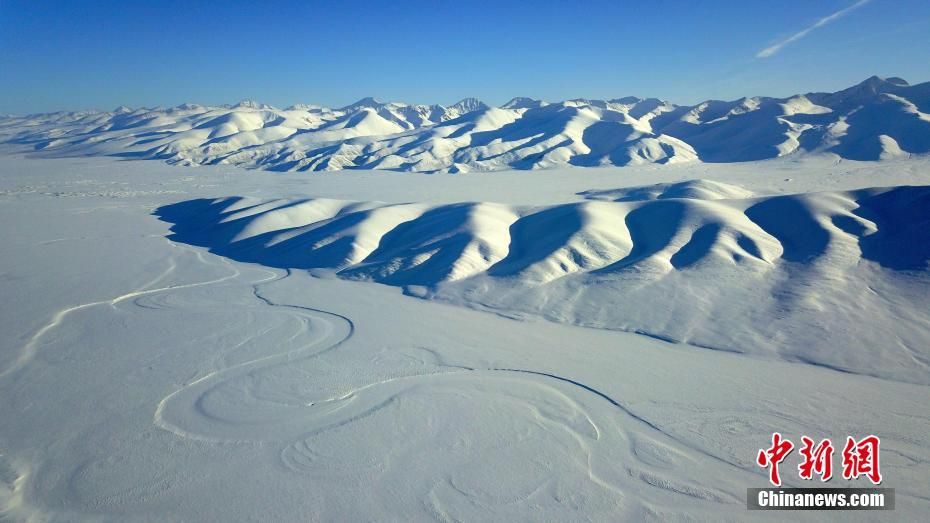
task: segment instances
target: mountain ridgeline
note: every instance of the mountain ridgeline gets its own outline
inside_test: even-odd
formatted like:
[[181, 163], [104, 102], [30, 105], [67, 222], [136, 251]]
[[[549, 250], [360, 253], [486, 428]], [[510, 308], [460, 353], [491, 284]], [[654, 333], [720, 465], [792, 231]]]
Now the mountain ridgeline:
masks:
[[609, 100], [576, 99], [553, 103], [518, 97], [497, 108], [470, 97], [450, 106], [383, 103], [369, 97], [337, 110], [308, 104], [282, 109], [252, 102], [220, 107], [186, 104], [172, 108], [136, 109], [121, 107], [111, 112], [72, 112], [0, 117], [0, 140], [60, 156], [111, 155], [186, 164], [224, 164], [279, 171], [325, 171], [349, 169], [381, 169], [424, 172], [453, 172], [547, 168], [566, 165], [589, 166], [695, 162], [742, 162], [805, 154], [830, 154], [847, 159], [871, 161], [929, 153], [930, 145], [930, 81], [912, 86], [900, 78], [873, 78], [836, 93], [811, 93], [784, 98], [754, 97], [730, 101], [708, 101], [685, 107], [658, 99], [629, 97]]

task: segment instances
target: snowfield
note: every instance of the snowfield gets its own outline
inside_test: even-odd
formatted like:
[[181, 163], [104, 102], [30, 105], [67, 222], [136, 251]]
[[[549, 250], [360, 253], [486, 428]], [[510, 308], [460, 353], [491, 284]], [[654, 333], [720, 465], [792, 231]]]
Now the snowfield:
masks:
[[[767, 486], [767, 472], [754, 462], [775, 431], [792, 440], [881, 436], [882, 486], [896, 488], [895, 512], [791, 513], [809, 520], [926, 520], [930, 504], [930, 160], [905, 155], [876, 162], [845, 159], [858, 113], [827, 155], [794, 154], [766, 161], [504, 171], [427, 175], [404, 163], [379, 165], [396, 171], [349, 170], [329, 175], [242, 169], [237, 166], [281, 168], [272, 149], [339, 135], [339, 150], [356, 147], [359, 127], [401, 140], [476, 116], [474, 134], [504, 127], [553, 106], [520, 99], [503, 108], [487, 108], [472, 100], [449, 109], [392, 105], [390, 118], [362, 108], [345, 121], [304, 106], [274, 126], [277, 110], [253, 106], [222, 110], [197, 107], [155, 112], [131, 125], [132, 110], [10, 124], [2, 132], [20, 142], [0, 154], [0, 311], [0, 521], [294, 521], [783, 520], [780, 513], [746, 512], [746, 488]], [[765, 115], [768, 100], [710, 113], [682, 111], [699, 128]], [[835, 114], [834, 94], [780, 103], [791, 115]], [[284, 122], [317, 114], [328, 130], [287, 134]], [[698, 158], [714, 162], [700, 139], [677, 145], [670, 136], [653, 150], [695, 150]], [[797, 477], [797, 451], [781, 465], [786, 486], [820, 486]], [[911, 95], [910, 124], [926, 124], [926, 99]], [[182, 167], [125, 158], [154, 157], [216, 165]], [[927, 89], [889, 80], [899, 98]], [[894, 139], [910, 153], [930, 134]], [[240, 161], [214, 161], [231, 140]], [[487, 167], [526, 166], [507, 155]], [[871, 486], [835, 477], [828, 486]], [[30, 141], [41, 134], [48, 145], [37, 152]], [[332, 153], [354, 167], [371, 165]]]

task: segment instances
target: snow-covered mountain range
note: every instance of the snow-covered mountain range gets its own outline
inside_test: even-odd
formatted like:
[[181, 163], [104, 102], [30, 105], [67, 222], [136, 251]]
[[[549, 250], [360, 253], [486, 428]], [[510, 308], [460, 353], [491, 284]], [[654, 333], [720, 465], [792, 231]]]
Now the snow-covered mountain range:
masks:
[[497, 108], [470, 97], [450, 106], [383, 103], [369, 97], [337, 110], [308, 104], [281, 109], [249, 101], [232, 106], [206, 106], [187, 104], [171, 108], [119, 108], [110, 112], [72, 112], [0, 117], [0, 140], [27, 145], [54, 155], [107, 155], [157, 159], [186, 164], [223, 164], [282, 171], [317, 171], [351, 169], [383, 169], [426, 172], [460, 172], [474, 170], [534, 169], [565, 165], [585, 166], [693, 162], [735, 162], [767, 159], [793, 154], [832, 154], [853, 160], [877, 160], [930, 152], [930, 81], [912, 86], [900, 78], [873, 78], [836, 93], [811, 93], [784, 98], [754, 97], [731, 101], [706, 101], [690, 107], [657, 99], [629, 97], [607, 100], [576, 99], [553, 103], [518, 97]]

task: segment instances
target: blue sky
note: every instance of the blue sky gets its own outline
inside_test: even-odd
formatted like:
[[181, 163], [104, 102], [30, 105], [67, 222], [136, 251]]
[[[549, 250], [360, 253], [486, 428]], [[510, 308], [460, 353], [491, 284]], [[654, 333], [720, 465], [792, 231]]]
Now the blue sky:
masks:
[[799, 92], [840, 89], [872, 75], [901, 76], [914, 83], [930, 80], [930, 0], [903, 0], [659, 1], [645, 2], [609, 1], [337, 1], [217, 2], [161, 0], [152, 2], [0, 0], [0, 112], [21, 113], [64, 109], [111, 108], [120, 105], [174, 105], [188, 101], [208, 104], [231, 103], [248, 98], [280, 106], [301, 102], [340, 107], [365, 96], [421, 103], [450, 103], [471, 95], [497, 105], [516, 95], [555, 100], [578, 97], [656, 96], [680, 103], [754, 95], [782, 96]]

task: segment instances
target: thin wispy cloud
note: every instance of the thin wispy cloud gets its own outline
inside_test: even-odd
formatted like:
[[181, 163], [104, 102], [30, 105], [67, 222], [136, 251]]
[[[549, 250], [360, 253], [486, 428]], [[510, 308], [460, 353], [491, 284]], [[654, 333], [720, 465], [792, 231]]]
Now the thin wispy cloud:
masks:
[[783, 47], [804, 37], [816, 29], [832, 22], [852, 11], [870, 2], [872, 0], [859, 0], [850, 6], [835, 12], [818, 20], [812, 25], [760, 51], [756, 54], [756, 58], [766, 58], [774, 55], [780, 51]]

